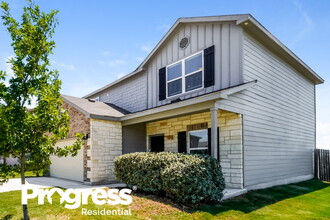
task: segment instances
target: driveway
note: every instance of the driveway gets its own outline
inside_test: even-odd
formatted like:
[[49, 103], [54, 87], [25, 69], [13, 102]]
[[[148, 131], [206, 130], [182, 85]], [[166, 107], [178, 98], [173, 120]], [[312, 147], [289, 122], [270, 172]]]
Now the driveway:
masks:
[[[30, 189], [31, 188], [43, 188], [58, 187], [68, 189], [68, 188], [79, 189], [101, 188], [107, 187], [111, 188], [115, 188], [124, 187], [127, 185], [123, 184], [113, 184], [103, 185], [93, 186], [85, 185], [81, 182], [52, 177], [29, 177], [31, 178], [26, 178], [26, 185], [28, 185]], [[1, 186], [0, 187], [0, 193], [3, 192], [13, 191], [17, 190], [21, 190], [21, 179], [19, 178], [15, 178], [13, 179], [9, 179], [9, 181]]]

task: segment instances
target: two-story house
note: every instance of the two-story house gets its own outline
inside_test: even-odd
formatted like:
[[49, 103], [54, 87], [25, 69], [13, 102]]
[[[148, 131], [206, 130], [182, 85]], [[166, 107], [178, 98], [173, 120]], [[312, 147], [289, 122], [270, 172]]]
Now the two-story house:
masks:
[[75, 158], [52, 158], [51, 175], [81, 181], [90, 184], [108, 183], [115, 180], [113, 172], [114, 158], [125, 153], [144, 151], [158, 152], [163, 151], [208, 154], [218, 159], [221, 163], [227, 187], [253, 189], [305, 180], [313, 178], [313, 151], [315, 147], [315, 85], [323, 83], [323, 79], [278, 40], [249, 14], [238, 15], [182, 18], [177, 21], [135, 71], [81, 98], [77, 98], [63, 95], [64, 107], [69, 110], [71, 117], [71, 131], [68, 139], [60, 142], [59, 146], [69, 144], [73, 141], [72, 136], [77, 132], [88, 134], [83, 148]]

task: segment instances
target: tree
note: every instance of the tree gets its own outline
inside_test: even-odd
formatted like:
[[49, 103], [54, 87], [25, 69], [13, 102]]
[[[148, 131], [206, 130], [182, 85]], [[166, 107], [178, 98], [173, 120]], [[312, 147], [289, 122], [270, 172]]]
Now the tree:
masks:
[[[33, 155], [35, 158], [53, 155], [61, 156], [76, 155], [82, 144], [82, 134], [77, 134], [77, 141], [71, 146], [67, 146], [64, 148], [59, 148], [55, 146], [58, 140], [66, 138], [69, 128], [69, 117], [68, 112], [61, 108], [62, 102], [60, 95], [61, 82], [58, 78], [58, 71], [49, 69], [50, 64], [49, 57], [55, 47], [55, 43], [52, 39], [55, 29], [58, 23], [56, 16], [58, 12], [53, 10], [49, 13], [41, 12], [39, 6], [35, 5], [32, 0], [28, 0], [28, 5], [24, 7], [20, 22], [13, 18], [10, 12], [8, 3], [2, 1], [1, 6], [3, 10], [2, 20], [10, 35], [12, 41], [11, 45], [15, 56], [8, 61], [12, 66], [14, 76], [10, 78], [8, 83], [5, 82], [6, 73], [0, 70], [0, 155], [11, 155], [20, 159], [21, 184], [25, 184], [25, 176], [24, 174], [27, 154]], [[23, 215], [24, 219], [29, 219], [27, 205], [23, 205]], [[31, 104], [33, 100], [36, 100], [36, 107], [32, 109], [27, 108]]]

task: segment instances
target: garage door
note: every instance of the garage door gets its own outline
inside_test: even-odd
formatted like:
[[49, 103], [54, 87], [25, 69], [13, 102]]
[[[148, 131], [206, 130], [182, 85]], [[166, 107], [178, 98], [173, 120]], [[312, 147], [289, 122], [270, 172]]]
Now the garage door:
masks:
[[[79, 151], [77, 155], [74, 157], [69, 156], [67, 157], [62, 157], [60, 158], [56, 156], [51, 156], [50, 158], [52, 162], [50, 166], [50, 174], [51, 176], [83, 182], [83, 146]], [[74, 143], [75, 139], [70, 139], [68, 140], [64, 140], [60, 142], [58, 142], [56, 146], [61, 147], [72, 145]]]

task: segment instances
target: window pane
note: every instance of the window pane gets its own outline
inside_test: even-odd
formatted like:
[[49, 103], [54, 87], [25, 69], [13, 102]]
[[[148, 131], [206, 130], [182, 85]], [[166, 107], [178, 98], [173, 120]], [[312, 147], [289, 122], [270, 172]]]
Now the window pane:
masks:
[[180, 80], [171, 81], [173, 82], [168, 83], [168, 96], [172, 96], [178, 94], [180, 94], [182, 91], [182, 79], [178, 79]]
[[181, 62], [179, 63], [174, 65], [167, 68], [168, 73], [168, 77], [167, 79], [168, 81], [182, 76], [182, 64]]
[[205, 130], [193, 131], [189, 132], [190, 146], [190, 148], [208, 148], [208, 133], [206, 129]]
[[202, 54], [200, 54], [202, 53], [198, 54], [190, 58], [185, 60], [185, 74], [189, 74], [190, 73], [198, 70], [202, 70]]
[[197, 72], [197, 73], [190, 75], [186, 77], [186, 91], [194, 90], [194, 89], [202, 87], [202, 72]]
[[190, 153], [193, 154], [208, 154], [208, 150], [206, 149], [201, 149], [199, 150], [190, 150]]

